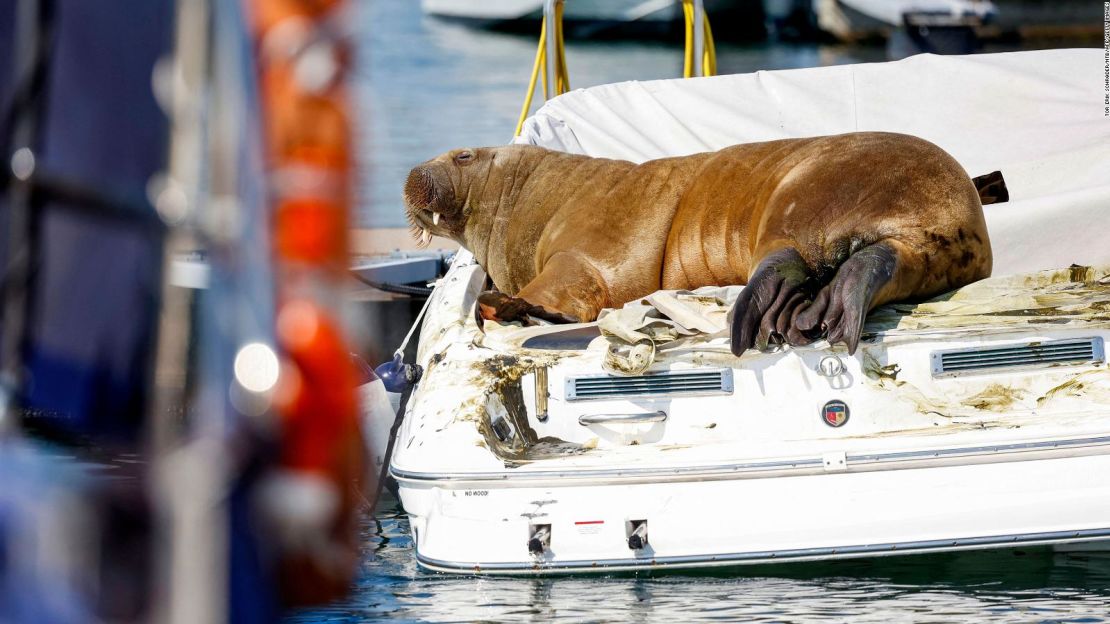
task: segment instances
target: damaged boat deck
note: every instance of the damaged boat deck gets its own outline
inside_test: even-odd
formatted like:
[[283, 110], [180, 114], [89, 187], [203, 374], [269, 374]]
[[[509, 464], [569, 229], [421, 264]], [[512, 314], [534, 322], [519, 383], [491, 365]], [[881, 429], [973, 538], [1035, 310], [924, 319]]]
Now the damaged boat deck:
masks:
[[[928, 446], [974, 444], [985, 429], [1014, 429], [1010, 437], [1029, 439], [1071, 432], [1079, 436], [1108, 429], [1104, 411], [1093, 407], [1110, 405], [1110, 372], [1104, 360], [1077, 368], [1074, 363], [1044, 364], [1032, 373], [1008, 368], [994, 374], [941, 377], [930, 374], [929, 361], [938, 344], [958, 333], [961, 341], [984, 339], [1018, 341], [1034, 350], [1041, 342], [1074, 336], [1099, 338], [1110, 328], [1110, 271], [1076, 266], [1066, 270], [987, 280], [926, 303], [884, 306], [871, 315], [865, 330], [866, 341], [855, 357], [827, 344], [733, 357], [722, 334], [699, 334], [657, 343], [649, 372], [732, 367], [736, 389], [733, 395], [632, 400], [638, 408], [665, 410], [670, 416], [665, 436], [642, 424], [614, 433], [577, 423], [581, 414], [629, 407], [629, 399], [575, 402], [555, 391], [549, 393], [547, 419], [537, 420], [535, 372], [544, 368], [554, 390], [579, 373], [600, 371], [613, 344], [624, 342], [614, 335], [598, 336], [582, 348], [534, 349], [521, 346], [537, 336], [574, 332], [584, 326], [512, 327], [487, 323], [482, 333], [468, 313], [455, 324], [426, 332], [451, 337], [421, 347], [427, 369], [400, 441], [401, 448], [442, 443], [444, 461], [457, 467], [459, 437], [468, 437], [470, 446], [504, 468], [536, 468], [553, 462], [572, 467], [652, 464], [665, 455], [667, 465], [683, 465], [735, 458], [740, 444], [743, 456], [771, 458], [818, 454], [830, 444], [846, 452], [863, 452], [881, 438], [885, 449], [913, 448], [926, 436]], [[852, 408], [850, 424], [832, 429], [815, 418], [818, 408], [796, 400], [794, 389], [800, 385], [809, 394], [844, 398]], [[830, 357], [847, 370], [835, 379], [821, 376], [821, 360]], [[723, 315], [731, 302], [719, 300], [706, 316]], [[503, 419], [511, 436], [493, 426]], [[682, 405], [696, 403], [694, 413], [685, 414]], [[707, 294], [700, 295], [698, 305], [704, 310]], [[419, 432], [430, 426], [437, 436]]]

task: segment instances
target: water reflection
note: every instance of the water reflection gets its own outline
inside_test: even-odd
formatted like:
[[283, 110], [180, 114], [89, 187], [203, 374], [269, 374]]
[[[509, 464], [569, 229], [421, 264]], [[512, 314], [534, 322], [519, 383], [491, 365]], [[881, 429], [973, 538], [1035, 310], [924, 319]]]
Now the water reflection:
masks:
[[394, 504], [364, 524], [364, 569], [352, 599], [328, 608], [294, 614], [289, 622], [369, 622], [385, 620], [419, 622], [632, 622], [636, 623], [745, 621], [768, 622], [852, 621], [888, 624], [892, 619], [925, 622], [977, 621], [985, 618], [1000, 622], [1104, 622], [1110, 612], [1110, 553], [1055, 553], [1046, 549], [1035, 549], [738, 568], [704, 571], [531, 578], [458, 576], [422, 572], [416, 567], [407, 522]]

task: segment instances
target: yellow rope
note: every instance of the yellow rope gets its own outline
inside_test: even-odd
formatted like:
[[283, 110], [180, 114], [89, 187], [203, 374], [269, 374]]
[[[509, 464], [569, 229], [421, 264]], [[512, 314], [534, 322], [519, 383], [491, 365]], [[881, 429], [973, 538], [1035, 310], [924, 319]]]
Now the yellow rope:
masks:
[[704, 14], [704, 22], [705, 34], [704, 38], [705, 56], [705, 67], [703, 72], [705, 76], [714, 76], [717, 72], [717, 68], [715, 46], [709, 19], [708, 14]]
[[563, 4], [559, 2], [556, 6], [554, 36], [556, 51], [556, 57], [554, 61], [555, 84], [548, 86], [547, 79], [546, 36], [546, 20], [543, 22], [528, 88], [513, 136], [519, 136], [522, 130], [523, 124], [530, 111], [538, 77], [541, 82], [545, 100], [555, 95], [560, 95], [570, 90], [569, 76], [564, 51], [565, 47], [562, 24], [563, 10]]
[[[534, 92], [536, 87], [537, 77], [540, 72], [544, 59], [544, 51], [546, 26], [542, 25], [537, 51], [526, 96], [522, 108], [516, 127], [514, 136], [519, 136], [522, 130], [523, 124], [531, 107]], [[543, 78], [543, 88], [546, 99], [547, 93], [546, 77]]]
[[689, 78], [694, 76], [694, 62], [699, 63], [705, 76], [711, 76], [716, 74], [716, 54], [708, 14], [703, 11], [703, 22], [701, 26], [704, 30], [703, 45], [703, 55], [701, 59], [694, 60], [694, 31], [694, 13], [693, 0], [682, 0], [685, 25], [685, 42], [683, 72], [683, 77]]
[[682, 8], [683, 7], [685, 27], [685, 41], [683, 71], [683, 78], [693, 77], [693, 39], [694, 35], [693, 28], [693, 8], [690, 0], [683, 0]]
[[[546, 28], [546, 18], [541, 26], [539, 41], [527, 92], [513, 136], [519, 136], [531, 107], [538, 76], [541, 82], [545, 100], [570, 91], [569, 73], [566, 62], [563, 26], [563, 12], [564, 6], [561, 2], [556, 4], [554, 31], [551, 35], [555, 42], [555, 60], [547, 59], [545, 49], [547, 33]], [[703, 75], [708, 76], [715, 75], [717, 70], [715, 45], [713, 39], [708, 14], [703, 12], [704, 46], [702, 58], [695, 60], [693, 47], [694, 31], [694, 15], [693, 0], [681, 0], [685, 21], [685, 43], [683, 69], [683, 77], [690, 77], [694, 75], [695, 62], [700, 63]], [[554, 74], [555, 84], [547, 85], [547, 62], [554, 62]]]
[[565, 56], [565, 48], [563, 32], [563, 16], [564, 4], [559, 2], [556, 6], [555, 28], [556, 30], [556, 65], [555, 69], [557, 81], [556, 95], [560, 95], [570, 90], [569, 77]]

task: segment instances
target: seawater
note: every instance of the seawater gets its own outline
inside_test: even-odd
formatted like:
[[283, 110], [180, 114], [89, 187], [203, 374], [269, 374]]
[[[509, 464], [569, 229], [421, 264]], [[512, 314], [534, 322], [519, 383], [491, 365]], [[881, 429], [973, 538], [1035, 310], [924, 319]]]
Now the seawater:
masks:
[[[494, 578], [426, 573], [416, 567], [408, 522], [395, 503], [363, 521], [363, 565], [350, 598], [328, 607], [291, 613], [289, 622], [636, 622], [882, 622], [1102, 622], [1110, 619], [1110, 555], [1056, 553], [1041, 549], [720, 570], [707, 573], [666, 573], [540, 578]], [[360, 124], [361, 227], [404, 227], [400, 192], [409, 167], [449, 148], [504, 144], [511, 138], [535, 52], [533, 37], [479, 31], [423, 17], [415, 0], [367, 0], [353, 3], [350, 20], [358, 44], [353, 93]], [[610, 82], [675, 77], [681, 73], [681, 42], [591, 42], [569, 41], [567, 54], [572, 86], [581, 87]], [[884, 60], [883, 48], [809, 44], [760, 44], [747, 46], [718, 46], [720, 74]]]

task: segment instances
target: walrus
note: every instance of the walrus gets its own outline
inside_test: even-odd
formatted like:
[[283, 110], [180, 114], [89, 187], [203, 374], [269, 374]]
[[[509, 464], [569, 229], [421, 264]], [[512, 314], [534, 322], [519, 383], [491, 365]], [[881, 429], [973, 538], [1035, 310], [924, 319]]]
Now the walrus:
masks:
[[403, 191], [408, 219], [425, 243], [434, 235], [452, 239], [471, 250], [496, 287], [478, 298], [483, 317], [507, 321], [537, 318], [557, 322], [592, 321], [605, 307], [616, 307], [661, 289], [690, 289], [710, 285], [746, 284], [729, 314], [731, 351], [735, 354], [776, 343], [807, 344], [822, 337], [856, 352], [867, 312], [886, 302], [925, 299], [989, 276], [993, 259], [979, 194], [970, 177], [951, 155], [927, 140], [898, 133], [860, 132], [736, 145], [718, 151], [637, 163], [564, 153], [533, 146], [517, 145], [453, 150], [412, 168]]

